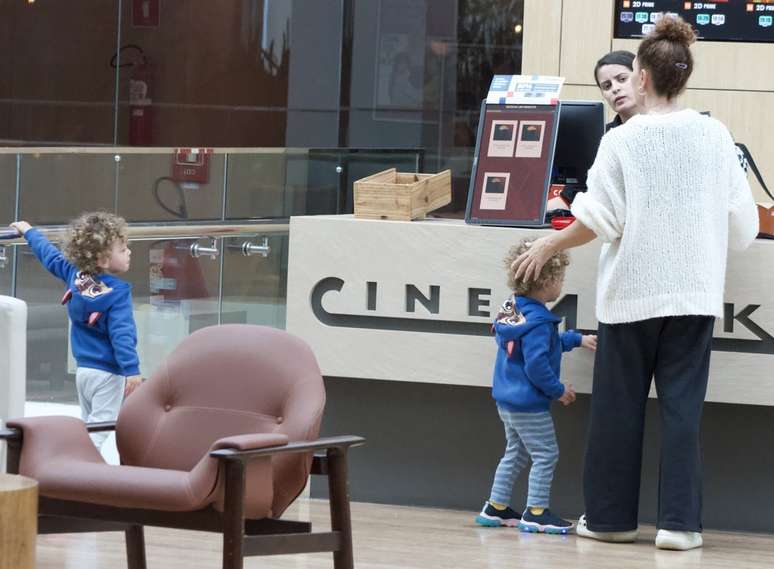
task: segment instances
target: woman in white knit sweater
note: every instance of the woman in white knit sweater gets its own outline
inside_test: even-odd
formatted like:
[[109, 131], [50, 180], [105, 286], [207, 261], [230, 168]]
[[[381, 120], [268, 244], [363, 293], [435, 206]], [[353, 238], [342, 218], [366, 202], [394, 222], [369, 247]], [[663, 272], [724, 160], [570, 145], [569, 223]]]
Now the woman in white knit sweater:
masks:
[[722, 123], [693, 111], [679, 108], [677, 100], [694, 66], [689, 46], [696, 39], [692, 28], [681, 20], [665, 16], [639, 46], [632, 76], [634, 91], [644, 112], [605, 134], [587, 179], [588, 192], [577, 196], [571, 208], [577, 220], [567, 229], [536, 241], [528, 252], [516, 260], [518, 277], [531, 280], [554, 251], [579, 246], [598, 238], [604, 242], [599, 262], [596, 312], [599, 325], [589, 432], [584, 469], [585, 514], [578, 522], [577, 535], [607, 541], [631, 541], [636, 540], [644, 416], [651, 381], [655, 377], [660, 409], [662, 438], [659, 495], [657, 548], [688, 549], [701, 546], [702, 471], [700, 441], [700, 420], [707, 384], [714, 320], [722, 314], [727, 251], [746, 249], [758, 233], [758, 218], [748, 182], [739, 164], [732, 138]]

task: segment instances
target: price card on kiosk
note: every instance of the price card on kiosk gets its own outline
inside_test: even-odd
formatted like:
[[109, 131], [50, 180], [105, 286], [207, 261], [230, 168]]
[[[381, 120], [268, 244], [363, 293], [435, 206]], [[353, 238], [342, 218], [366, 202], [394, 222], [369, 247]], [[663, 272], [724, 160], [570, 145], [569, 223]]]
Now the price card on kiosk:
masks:
[[534, 75], [530, 76], [522, 75], [495, 75], [492, 81], [486, 101], [487, 104], [556, 104], [565, 79], [561, 77]]

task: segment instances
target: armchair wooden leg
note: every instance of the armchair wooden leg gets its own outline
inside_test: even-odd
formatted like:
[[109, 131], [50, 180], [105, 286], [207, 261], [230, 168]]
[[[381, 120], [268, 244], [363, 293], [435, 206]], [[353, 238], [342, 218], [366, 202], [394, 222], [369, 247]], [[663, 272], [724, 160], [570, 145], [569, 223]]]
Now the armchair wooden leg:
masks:
[[244, 514], [245, 474], [245, 465], [238, 461], [225, 461], [225, 493], [223, 517], [223, 569], [243, 569]]
[[336, 449], [329, 449], [328, 454], [328, 476], [331, 522], [332, 530], [340, 532], [342, 537], [341, 544], [341, 549], [333, 553], [334, 569], [354, 569], [352, 533], [347, 472], [347, 457], [346, 450]]
[[10, 474], [19, 474], [20, 459], [22, 443], [18, 440], [7, 440], [6, 472]]
[[125, 530], [125, 534], [127, 553], [128, 569], [147, 569], [143, 526], [139, 525], [133, 525]]

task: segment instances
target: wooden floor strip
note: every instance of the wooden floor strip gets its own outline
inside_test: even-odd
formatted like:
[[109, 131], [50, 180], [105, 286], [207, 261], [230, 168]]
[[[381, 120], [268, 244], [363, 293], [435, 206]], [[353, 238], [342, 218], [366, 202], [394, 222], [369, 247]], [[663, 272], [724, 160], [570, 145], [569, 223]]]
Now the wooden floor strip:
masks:
[[[705, 548], [686, 552], [659, 551], [654, 546], [655, 528], [642, 527], [640, 539], [634, 544], [611, 545], [571, 536], [553, 536], [522, 533], [512, 528], [480, 528], [473, 523], [476, 512], [466, 512], [357, 503], [352, 503], [356, 569], [469, 569], [499, 569], [515, 567], [621, 569], [727, 569], [732, 566], [750, 569], [771, 569], [774, 564], [774, 535], [706, 531], [704, 535]], [[126, 561], [123, 534], [116, 533], [39, 536], [37, 569], [126, 569]], [[187, 531], [146, 528], [148, 569], [210, 569], [220, 567], [222, 540], [218, 535]], [[332, 569], [332, 556], [328, 552], [290, 556], [257, 557], [246, 559], [245, 569]], [[286, 519], [311, 520], [315, 531], [330, 531], [327, 502], [303, 499], [286, 514]]]

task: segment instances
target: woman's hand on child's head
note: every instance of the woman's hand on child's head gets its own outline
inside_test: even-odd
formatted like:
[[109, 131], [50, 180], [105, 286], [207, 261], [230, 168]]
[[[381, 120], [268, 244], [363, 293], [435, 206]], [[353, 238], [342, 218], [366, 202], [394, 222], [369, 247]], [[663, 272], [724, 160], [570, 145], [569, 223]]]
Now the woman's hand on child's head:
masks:
[[558, 399], [565, 407], [575, 402], [576, 398], [576, 393], [572, 385], [566, 385], [565, 390], [562, 396]]
[[515, 280], [527, 282], [533, 280], [537, 280], [543, 267], [555, 252], [553, 244], [549, 237], [543, 237], [532, 242], [528, 250], [517, 258], [511, 265], [511, 269], [515, 271]]
[[592, 351], [596, 351], [597, 347], [597, 335], [582, 335], [581, 346]]
[[23, 237], [30, 228], [31, 230], [31, 225], [25, 221], [19, 221], [10, 224], [10, 226], [20, 233]]
[[128, 397], [130, 395], [141, 385], [142, 381], [142, 376], [138, 375], [130, 376], [126, 378], [124, 397]]

